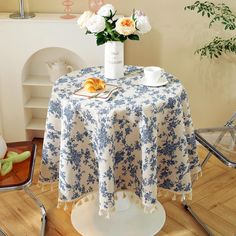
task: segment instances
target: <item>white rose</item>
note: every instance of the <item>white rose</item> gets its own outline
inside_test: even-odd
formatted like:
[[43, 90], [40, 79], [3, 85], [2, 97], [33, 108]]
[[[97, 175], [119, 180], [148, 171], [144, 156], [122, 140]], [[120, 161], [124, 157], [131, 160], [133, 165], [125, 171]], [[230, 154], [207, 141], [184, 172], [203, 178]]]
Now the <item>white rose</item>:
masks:
[[145, 33], [149, 32], [151, 29], [151, 25], [150, 25], [148, 17], [143, 15], [139, 15], [141, 16], [137, 16], [136, 21], [136, 27], [140, 33], [144, 34]]
[[86, 24], [90, 17], [91, 18], [94, 14], [94, 13], [90, 11], [85, 11], [79, 18], [77, 21], [77, 22], [81, 29], [82, 29], [86, 28]]
[[116, 23], [116, 27], [115, 29], [119, 34], [127, 36], [132, 34], [136, 31], [135, 24], [134, 20], [130, 17], [123, 17], [119, 19], [118, 20]]
[[111, 12], [113, 16], [114, 12], [115, 14], [115, 9], [113, 5], [109, 4], [107, 4], [103, 5], [98, 11], [97, 14], [104, 17], [108, 17], [111, 16]]
[[143, 11], [139, 10], [135, 10], [134, 14], [136, 19], [137, 17], [141, 16], [145, 16], [145, 13]]
[[87, 29], [91, 32], [94, 33], [98, 33], [104, 31], [105, 27], [105, 20], [102, 16], [98, 15], [94, 15], [90, 17], [86, 24]]

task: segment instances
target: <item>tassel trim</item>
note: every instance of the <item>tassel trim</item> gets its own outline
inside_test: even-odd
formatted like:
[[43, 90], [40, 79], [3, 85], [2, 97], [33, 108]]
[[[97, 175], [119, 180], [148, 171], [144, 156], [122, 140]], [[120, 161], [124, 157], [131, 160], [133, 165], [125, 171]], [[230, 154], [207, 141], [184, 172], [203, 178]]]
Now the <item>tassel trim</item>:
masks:
[[39, 188], [41, 188], [41, 192], [48, 191], [50, 190], [52, 193], [53, 191], [58, 189], [58, 182], [45, 183], [39, 182], [37, 184], [38, 189]]
[[[143, 209], [145, 213], [153, 213], [157, 208], [157, 204], [147, 205], [141, 201], [139, 197], [133, 192], [129, 190], [122, 190], [120, 191], [115, 192], [114, 197], [115, 202], [123, 199], [128, 198], [130, 199], [130, 202], [135, 204], [139, 207]], [[63, 208], [65, 212], [66, 211], [70, 208], [70, 209], [74, 209], [73, 208], [94, 200], [98, 195], [97, 191], [96, 193], [89, 193], [82, 197], [78, 199], [70, 201], [60, 201], [62, 200], [58, 199], [57, 209]], [[175, 192], [170, 190], [159, 188], [158, 187], [157, 193], [157, 197], [170, 197], [173, 201], [177, 201], [178, 196], [181, 196], [179, 201], [183, 201], [187, 199], [192, 201], [192, 192]], [[40, 190], [43, 191], [53, 191], [58, 188], [58, 182], [46, 183], [38, 182], [37, 186], [42, 189]], [[115, 211], [115, 206], [109, 209], [100, 209], [99, 211], [99, 215], [109, 219], [111, 215], [111, 213]], [[201, 171], [192, 175], [193, 179], [193, 181], [199, 179], [197, 178], [202, 176], [202, 172]], [[50, 188], [46, 187], [50, 185]]]
[[174, 194], [172, 198], [173, 201], [176, 201], [176, 194]]
[[158, 206], [154, 204], [155, 205], [148, 205], [144, 206], [144, 213], [147, 214], [152, 214], [158, 207]]
[[[158, 210], [158, 205], [156, 204], [147, 204], [143, 203], [141, 199], [133, 192], [127, 190], [125, 191], [119, 191], [114, 194], [115, 203], [116, 202], [128, 198], [131, 204], [136, 204], [139, 208], [143, 210], [145, 214], [149, 214], [153, 213], [157, 208]], [[89, 193], [91, 194], [88, 194], [84, 197], [73, 201], [69, 201], [65, 202], [60, 200], [58, 200], [57, 208], [59, 209], [63, 209], [65, 211], [71, 210], [82, 205], [94, 200], [98, 197], [98, 194], [93, 193]], [[178, 196], [181, 196], [180, 200], [183, 201], [185, 200], [187, 195], [189, 200], [192, 200], [192, 192], [188, 193], [177, 193], [162, 189], [158, 189], [158, 196], [171, 197], [172, 201], [176, 201]], [[98, 213], [100, 217], [101, 216], [105, 217], [106, 219], [110, 219], [112, 213], [116, 210], [115, 206], [117, 205], [115, 204], [116, 205], [108, 209], [100, 209]]]
[[[186, 193], [178, 192], [180, 193], [176, 192], [173, 192], [169, 190], [163, 189], [158, 189], [157, 195], [158, 199], [159, 197], [170, 198], [174, 201], [176, 201], [178, 198], [181, 202], [185, 200], [186, 200], [186, 197], [188, 200], [192, 200], [192, 192], [184, 192]], [[179, 197], [180, 195], [180, 199]]]

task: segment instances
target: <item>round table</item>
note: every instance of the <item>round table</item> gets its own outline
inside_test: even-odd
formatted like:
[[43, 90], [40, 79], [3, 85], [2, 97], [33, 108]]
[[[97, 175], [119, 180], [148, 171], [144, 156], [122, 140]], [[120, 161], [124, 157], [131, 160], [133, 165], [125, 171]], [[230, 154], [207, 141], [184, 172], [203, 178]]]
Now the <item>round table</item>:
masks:
[[[138, 197], [145, 212], [151, 212], [159, 206], [157, 199], [158, 191], [167, 191], [173, 195], [179, 194], [183, 196], [192, 192], [192, 176], [201, 170], [196, 150], [196, 144], [187, 95], [181, 83], [171, 75], [165, 72], [163, 76], [168, 82], [165, 86], [157, 87], [150, 87], [143, 85], [143, 67], [125, 66], [125, 77], [117, 80], [108, 80], [103, 76], [102, 67], [93, 67], [74, 72], [62, 77], [55, 82], [49, 104], [43, 149], [43, 155], [39, 181], [45, 184], [59, 181], [59, 202], [66, 202], [75, 201], [97, 190], [99, 197], [98, 210], [100, 215], [107, 217], [115, 210], [115, 194], [121, 190], [128, 190], [136, 197]], [[106, 101], [100, 101], [95, 98], [85, 99], [74, 95], [82, 85], [84, 80], [89, 77], [102, 77], [106, 82], [118, 85], [121, 88]]]

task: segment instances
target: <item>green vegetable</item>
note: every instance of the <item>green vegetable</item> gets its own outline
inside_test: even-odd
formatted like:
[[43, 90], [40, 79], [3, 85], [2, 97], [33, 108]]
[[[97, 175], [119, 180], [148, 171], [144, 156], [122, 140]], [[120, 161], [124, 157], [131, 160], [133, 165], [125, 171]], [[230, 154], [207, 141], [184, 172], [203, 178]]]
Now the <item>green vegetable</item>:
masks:
[[13, 167], [13, 163], [11, 161], [7, 161], [9, 162], [5, 162], [2, 166], [1, 171], [1, 176], [5, 176], [7, 174], [11, 171]]
[[18, 154], [18, 155], [13, 157], [13, 163], [18, 163], [22, 162], [30, 157], [31, 154], [30, 151], [26, 151], [20, 154]]
[[9, 151], [7, 154], [7, 158], [8, 158], [18, 155], [18, 153], [17, 152]]
[[13, 166], [14, 163], [18, 163], [22, 162], [27, 159], [31, 156], [31, 152], [30, 151], [26, 151], [20, 154], [11, 151], [7, 153], [7, 158], [3, 159], [0, 160], [0, 170], [1, 176], [5, 176], [7, 174], [12, 170]]

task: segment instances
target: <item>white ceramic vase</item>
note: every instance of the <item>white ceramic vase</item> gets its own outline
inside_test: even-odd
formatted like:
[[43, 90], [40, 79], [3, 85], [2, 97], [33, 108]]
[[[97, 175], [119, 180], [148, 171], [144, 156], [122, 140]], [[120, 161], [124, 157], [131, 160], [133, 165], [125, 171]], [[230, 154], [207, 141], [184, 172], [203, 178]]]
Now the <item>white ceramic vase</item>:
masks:
[[7, 146], [5, 141], [1, 135], [0, 136], [0, 159], [3, 159], [7, 151]]
[[105, 55], [104, 70], [104, 74], [105, 78], [112, 79], [118, 79], [124, 77], [124, 44], [118, 41], [110, 41], [106, 43], [105, 44]]

